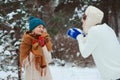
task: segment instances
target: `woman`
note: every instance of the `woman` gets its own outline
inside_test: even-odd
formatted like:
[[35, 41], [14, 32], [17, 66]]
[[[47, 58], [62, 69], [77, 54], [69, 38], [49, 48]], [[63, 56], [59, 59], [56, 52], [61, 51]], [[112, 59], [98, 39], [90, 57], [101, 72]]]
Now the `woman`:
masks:
[[48, 65], [52, 60], [51, 55], [52, 45], [51, 40], [49, 35], [44, 27], [45, 27], [45, 25], [44, 21], [38, 18], [34, 17], [30, 17], [29, 22], [29, 31], [27, 31], [24, 33], [22, 41], [20, 47], [20, 63], [21, 67], [24, 67], [25, 73], [24, 80], [52, 80], [52, 77], [49, 69], [49, 65]]
[[92, 55], [94, 60], [97, 67], [100, 72], [103, 79], [104, 80], [120, 80], [120, 45], [117, 38], [115, 33], [106, 23], [102, 24], [101, 24], [104, 14], [101, 10], [93, 6], [89, 6], [86, 10], [83, 19], [82, 18], [83, 25], [82, 25], [84, 33], [85, 33], [85, 37], [83, 36], [83, 32], [75, 28], [69, 29], [68, 31], [68, 35], [73, 38], [77, 40], [79, 45], [79, 49], [83, 57], [86, 58], [91, 55]]

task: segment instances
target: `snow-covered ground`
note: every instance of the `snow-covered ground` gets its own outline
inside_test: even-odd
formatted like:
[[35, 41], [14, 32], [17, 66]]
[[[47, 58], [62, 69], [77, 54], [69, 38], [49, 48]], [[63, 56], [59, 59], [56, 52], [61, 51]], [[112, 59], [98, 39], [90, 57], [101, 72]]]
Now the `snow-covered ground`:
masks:
[[96, 67], [92, 68], [87, 68], [73, 67], [68, 67], [54, 66], [50, 66], [50, 68], [53, 78], [53, 80], [102, 80], [100, 76], [100, 74]]
[[[50, 66], [50, 70], [53, 78], [53, 80], [102, 80], [100, 76], [100, 74], [96, 67], [92, 68], [83, 68], [77, 67], [63, 66], [65, 67], [61, 66], [57, 66], [53, 65], [55, 66]], [[18, 75], [17, 74], [9, 72], [6, 72], [0, 71], [0, 80], [8, 80], [7, 78], [8, 74], [9, 75], [13, 77]], [[13, 80], [12, 78], [10, 79], [9, 80]], [[17, 80], [17, 79], [13, 79], [15, 80]]]

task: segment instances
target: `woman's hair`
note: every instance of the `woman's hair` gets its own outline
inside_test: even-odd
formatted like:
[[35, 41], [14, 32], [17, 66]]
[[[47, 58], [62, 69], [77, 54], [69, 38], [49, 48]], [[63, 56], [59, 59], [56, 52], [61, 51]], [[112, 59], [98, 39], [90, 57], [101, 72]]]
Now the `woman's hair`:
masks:
[[86, 16], [87, 17], [84, 13], [82, 19], [85, 20], [86, 20]]

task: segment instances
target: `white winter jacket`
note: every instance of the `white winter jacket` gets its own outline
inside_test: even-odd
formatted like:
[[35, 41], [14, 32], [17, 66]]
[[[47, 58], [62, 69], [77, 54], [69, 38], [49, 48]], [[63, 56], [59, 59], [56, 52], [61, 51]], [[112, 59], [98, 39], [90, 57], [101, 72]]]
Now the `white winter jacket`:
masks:
[[119, 78], [120, 78], [120, 45], [118, 41], [114, 31], [106, 24], [101, 24], [103, 25], [98, 25], [90, 28], [88, 31], [88, 35], [85, 37], [81, 36], [83, 35], [78, 35], [77, 38], [79, 44], [79, 48], [81, 53], [84, 58], [86, 58], [90, 55], [92, 55], [96, 64], [96, 65], [100, 72], [104, 80], [115, 80]]

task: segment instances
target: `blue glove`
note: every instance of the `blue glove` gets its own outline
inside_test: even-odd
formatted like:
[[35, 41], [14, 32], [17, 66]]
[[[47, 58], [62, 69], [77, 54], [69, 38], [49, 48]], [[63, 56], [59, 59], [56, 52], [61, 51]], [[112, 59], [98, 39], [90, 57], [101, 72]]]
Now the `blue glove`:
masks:
[[68, 28], [67, 35], [74, 39], [76, 39], [78, 35], [83, 33], [80, 29], [76, 28], [70, 28], [69, 30]]

